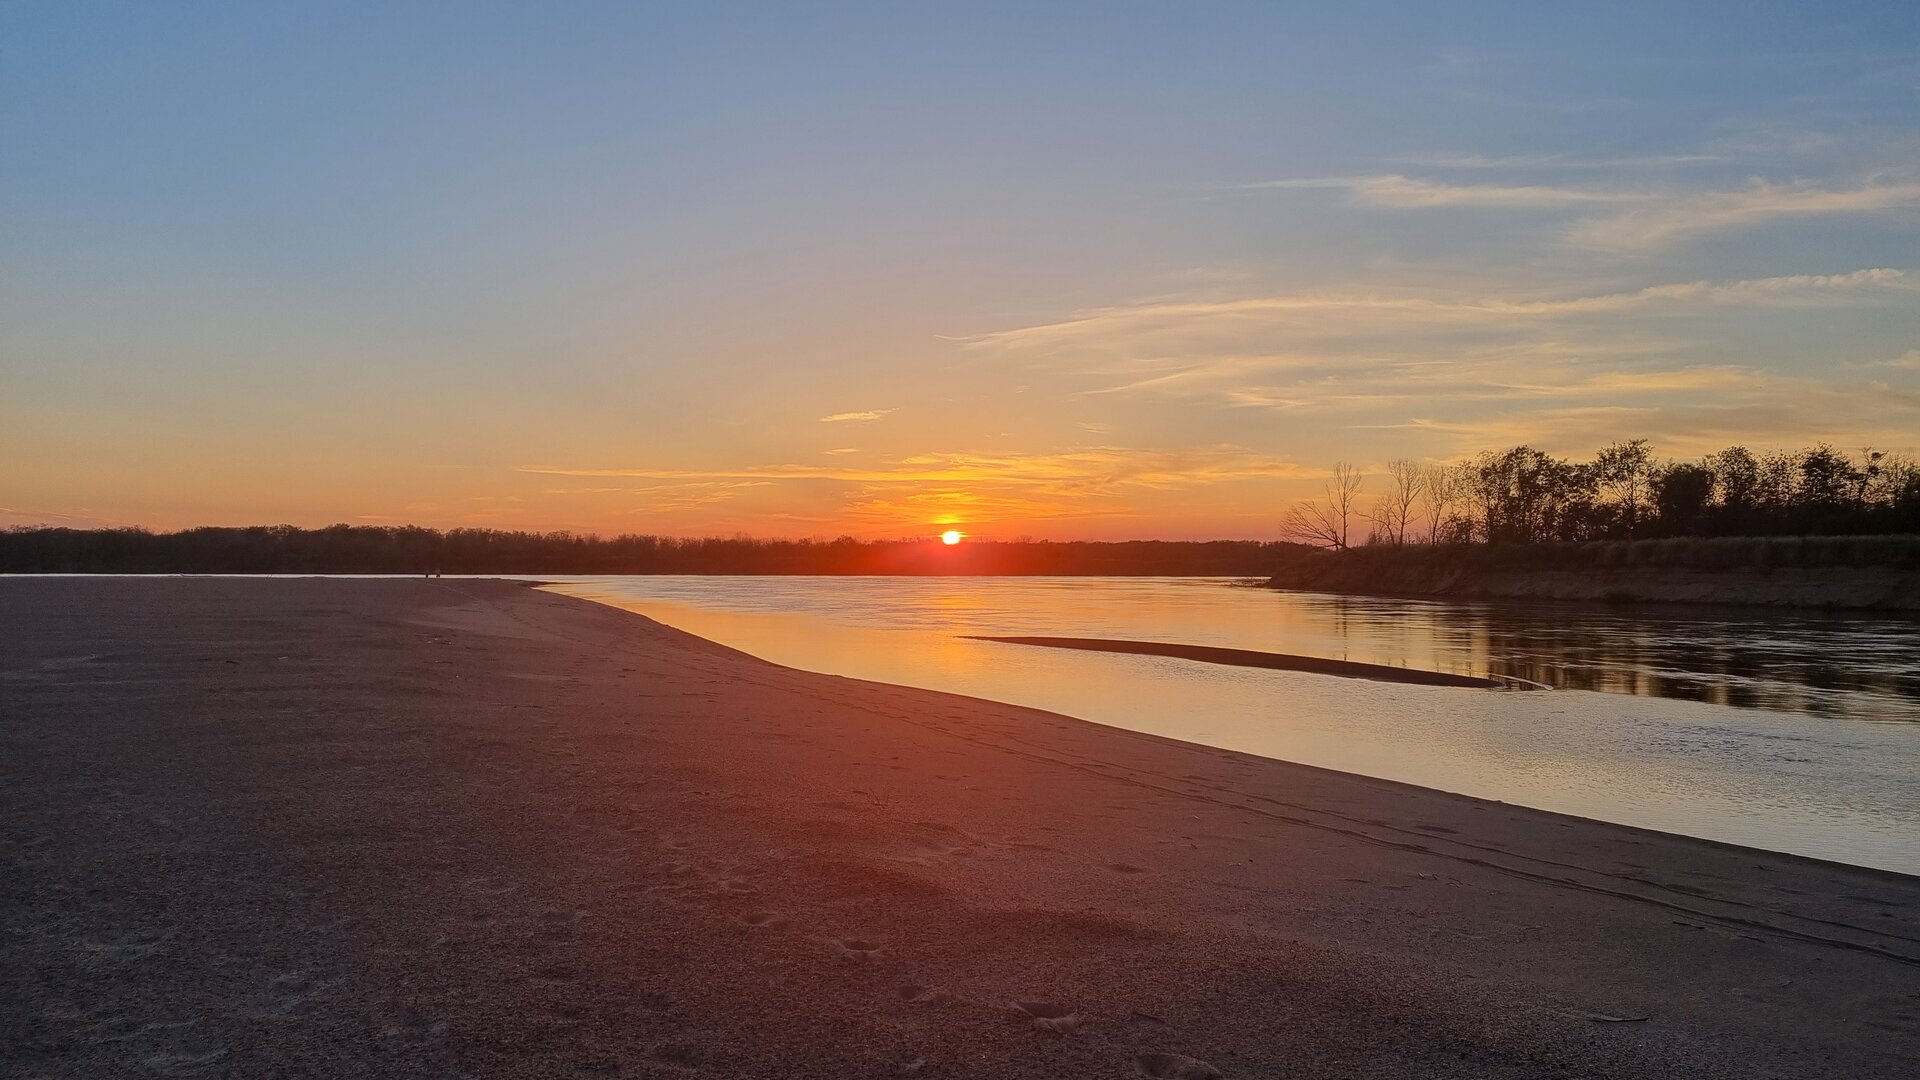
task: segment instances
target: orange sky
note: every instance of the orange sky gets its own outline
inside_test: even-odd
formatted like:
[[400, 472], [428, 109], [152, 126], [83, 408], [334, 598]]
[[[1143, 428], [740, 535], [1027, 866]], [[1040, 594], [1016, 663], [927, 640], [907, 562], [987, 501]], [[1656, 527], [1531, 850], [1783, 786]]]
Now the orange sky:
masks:
[[980, 537], [1278, 537], [1281, 511], [1343, 458], [1375, 473], [1391, 458], [1446, 461], [1523, 441], [1570, 456], [1640, 436], [1668, 455], [1829, 442], [1913, 452], [1920, 434], [1920, 144], [1907, 54], [1871, 18], [1837, 28], [1808, 13], [1768, 22], [1663, 14], [1656, 31], [1622, 11], [1476, 20], [1410, 5], [1393, 20], [1270, 10], [800, 14], [769, 7], [749, 21], [701, 11], [659, 22], [612, 10], [562, 25], [524, 13], [367, 12], [360, 22], [309, 12], [122, 12], [112, 19], [54, 7], [0, 16], [15, 59], [1, 72], [0, 521], [152, 525], [367, 522], [702, 535], [926, 536], [954, 525]]

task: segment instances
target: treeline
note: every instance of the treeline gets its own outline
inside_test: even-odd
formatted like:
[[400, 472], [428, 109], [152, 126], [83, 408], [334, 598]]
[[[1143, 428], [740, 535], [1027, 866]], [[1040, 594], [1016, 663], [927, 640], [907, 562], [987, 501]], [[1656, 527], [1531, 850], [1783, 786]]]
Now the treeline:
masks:
[[1318, 551], [1285, 567], [1268, 582], [1272, 587], [1310, 592], [1537, 601], [1694, 603], [1842, 609], [1920, 610], [1920, 534], [1884, 536], [1674, 537], [1638, 540], [1557, 542], [1525, 545], [1362, 545], [1340, 552]]
[[18, 528], [0, 532], [0, 573], [375, 574], [637, 574], [1266, 576], [1306, 551], [1293, 543], [1244, 541], [1016, 542], [966, 542], [951, 547], [929, 540], [862, 542], [846, 536], [838, 539], [763, 540], [743, 537], [691, 539], [646, 535], [597, 536], [572, 533], [343, 525], [312, 529], [289, 526], [207, 527], [165, 533], [138, 529]]
[[1340, 463], [1320, 498], [1298, 501], [1285, 515], [1286, 532], [1300, 542], [1340, 550], [1359, 545], [1490, 543], [1500, 545], [1670, 538], [1884, 535], [1920, 533], [1920, 466], [1907, 457], [1868, 450], [1855, 457], [1824, 444], [1801, 450], [1758, 454], [1737, 446], [1693, 460], [1658, 460], [1646, 439], [1612, 443], [1587, 461], [1561, 459], [1524, 445], [1448, 466], [1390, 461], [1377, 493], [1364, 493], [1369, 480], [1350, 465]]

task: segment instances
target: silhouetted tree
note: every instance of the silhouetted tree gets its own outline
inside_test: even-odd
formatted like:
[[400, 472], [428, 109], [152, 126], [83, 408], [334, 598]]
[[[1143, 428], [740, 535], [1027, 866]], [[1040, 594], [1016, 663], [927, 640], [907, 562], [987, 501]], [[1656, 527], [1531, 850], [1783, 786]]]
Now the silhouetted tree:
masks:
[[1386, 466], [1388, 489], [1376, 502], [1370, 516], [1376, 527], [1376, 533], [1383, 542], [1399, 546], [1408, 542], [1425, 475], [1418, 463], [1404, 459], [1396, 459], [1388, 462]]
[[1615, 442], [1599, 451], [1592, 465], [1592, 474], [1601, 496], [1612, 500], [1619, 528], [1610, 531], [1629, 539], [1635, 536], [1649, 492], [1653, 475], [1653, 461], [1649, 442], [1645, 439], [1635, 439], [1623, 442]]
[[1322, 498], [1297, 501], [1285, 514], [1282, 524], [1285, 534], [1298, 542], [1340, 550], [1348, 549], [1351, 522], [1363, 476], [1349, 462], [1336, 462], [1333, 477], [1324, 485]]
[[1420, 502], [1427, 525], [1429, 544], [1469, 543], [1473, 539], [1474, 529], [1471, 515], [1466, 512], [1466, 500], [1472, 488], [1473, 463], [1463, 462], [1451, 465], [1433, 464], [1423, 467], [1420, 485]]
[[1714, 492], [1715, 472], [1705, 464], [1673, 463], [1655, 474], [1652, 483], [1652, 498], [1662, 532], [1668, 535], [1689, 535], [1698, 528], [1708, 509]]

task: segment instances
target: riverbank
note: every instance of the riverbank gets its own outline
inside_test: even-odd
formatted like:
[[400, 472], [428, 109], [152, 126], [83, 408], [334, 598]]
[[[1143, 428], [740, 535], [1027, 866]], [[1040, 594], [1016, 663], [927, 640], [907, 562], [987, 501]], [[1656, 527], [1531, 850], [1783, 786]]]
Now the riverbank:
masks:
[[0, 815], [7, 823], [0, 1042], [11, 1075], [263, 1074], [1183, 1076], [1899, 1076], [1920, 1046], [1920, 880], [1589, 822], [1155, 738], [990, 702], [781, 669], [633, 615], [507, 583], [462, 581], [17, 579], [0, 581]]
[[1269, 587], [1302, 591], [1414, 597], [1628, 603], [1660, 603], [1903, 611], [1920, 610], [1920, 538], [1899, 536], [1690, 539], [1505, 546], [1371, 547], [1313, 555], [1287, 563], [1269, 581]]

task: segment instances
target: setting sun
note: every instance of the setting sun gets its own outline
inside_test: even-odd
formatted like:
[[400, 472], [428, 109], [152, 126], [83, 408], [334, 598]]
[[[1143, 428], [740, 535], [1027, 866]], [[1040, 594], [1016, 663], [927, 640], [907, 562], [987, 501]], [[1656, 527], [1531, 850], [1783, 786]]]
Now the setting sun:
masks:
[[965, 534], [957, 530], [949, 530], [941, 534], [940, 538], [943, 544], [951, 546], [960, 543]]

